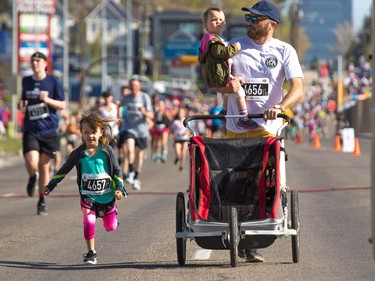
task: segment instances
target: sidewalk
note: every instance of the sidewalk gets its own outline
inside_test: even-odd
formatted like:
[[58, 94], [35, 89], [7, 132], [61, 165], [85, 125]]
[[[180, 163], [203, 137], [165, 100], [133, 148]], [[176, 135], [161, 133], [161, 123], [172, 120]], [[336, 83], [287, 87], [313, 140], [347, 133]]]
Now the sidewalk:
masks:
[[0, 156], [0, 169], [7, 167], [11, 167], [17, 165], [21, 163], [23, 163], [23, 159], [21, 155], [1, 153]]

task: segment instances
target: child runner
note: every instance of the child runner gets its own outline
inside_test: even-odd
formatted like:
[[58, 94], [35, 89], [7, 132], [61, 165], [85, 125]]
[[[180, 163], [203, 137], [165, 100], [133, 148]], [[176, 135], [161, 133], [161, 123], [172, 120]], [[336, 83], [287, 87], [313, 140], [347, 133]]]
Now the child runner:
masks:
[[97, 264], [97, 256], [94, 242], [96, 217], [102, 218], [104, 228], [108, 231], [114, 231], [117, 227], [117, 208], [115, 199], [121, 200], [122, 196], [127, 194], [123, 183], [121, 170], [118, 163], [113, 148], [108, 144], [113, 137], [110, 124], [114, 119], [102, 118], [96, 113], [91, 113], [87, 115], [83, 115], [79, 123], [83, 143], [70, 154], [63, 166], [59, 169], [45, 188], [44, 194], [47, 195], [57, 186], [72, 169], [75, 165], [77, 172], [77, 181], [81, 198], [81, 210], [83, 215], [84, 233], [88, 251], [84, 256], [83, 263]]
[[[203, 64], [202, 70], [203, 78], [208, 87], [213, 88], [218, 88], [227, 85], [231, 77], [230, 73], [231, 73], [230, 65], [232, 64], [231, 58], [242, 48], [239, 42], [229, 45], [224, 38], [220, 36], [226, 25], [225, 14], [220, 8], [210, 7], [203, 13], [204, 26], [208, 33], [204, 34], [201, 40], [198, 56], [199, 62]], [[237, 107], [239, 114], [245, 116], [238, 119], [237, 126], [242, 128], [249, 129], [257, 128], [258, 126], [255, 121], [246, 117], [248, 111], [246, 106], [245, 93], [244, 89], [242, 88], [236, 93], [237, 97]], [[223, 95], [223, 109], [221, 113], [226, 115], [228, 96]]]

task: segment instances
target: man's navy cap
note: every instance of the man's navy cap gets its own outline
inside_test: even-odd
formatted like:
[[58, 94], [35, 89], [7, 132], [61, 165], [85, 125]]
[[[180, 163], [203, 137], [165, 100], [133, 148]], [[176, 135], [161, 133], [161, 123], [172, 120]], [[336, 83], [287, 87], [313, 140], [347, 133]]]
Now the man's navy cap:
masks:
[[46, 61], [47, 61], [47, 57], [42, 53], [38, 51], [36, 52], [33, 54], [32, 53], [31, 59], [38, 58], [38, 59], [42, 59]]
[[251, 8], [242, 7], [242, 11], [248, 11], [256, 15], [261, 15], [266, 16], [273, 20], [279, 24], [280, 22], [280, 13], [278, 9], [272, 2], [266, 1], [261, 1], [257, 3]]

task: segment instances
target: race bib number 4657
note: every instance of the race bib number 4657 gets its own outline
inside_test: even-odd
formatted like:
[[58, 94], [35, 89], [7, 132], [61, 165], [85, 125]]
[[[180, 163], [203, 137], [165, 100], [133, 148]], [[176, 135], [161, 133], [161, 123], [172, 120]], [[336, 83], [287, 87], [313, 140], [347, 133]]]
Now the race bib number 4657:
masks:
[[269, 91], [269, 79], [267, 78], [254, 78], [250, 79], [247, 79], [245, 83], [241, 84], [244, 89], [246, 95], [246, 99], [249, 100], [259, 100], [268, 99]]
[[110, 190], [111, 178], [108, 174], [104, 173], [96, 175], [92, 174], [82, 174], [82, 180], [81, 184], [82, 190], [82, 194], [86, 194], [97, 195], [106, 193], [111, 191]]

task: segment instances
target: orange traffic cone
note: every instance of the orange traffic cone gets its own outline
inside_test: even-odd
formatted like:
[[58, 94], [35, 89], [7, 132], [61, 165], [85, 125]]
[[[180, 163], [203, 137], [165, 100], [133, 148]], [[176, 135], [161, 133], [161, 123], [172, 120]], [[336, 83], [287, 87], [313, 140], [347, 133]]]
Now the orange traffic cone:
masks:
[[337, 134], [335, 138], [334, 151], [337, 152], [341, 152], [341, 145], [340, 136], [338, 135]]
[[313, 147], [318, 149], [319, 148], [321, 147], [320, 142], [319, 134], [317, 133], [315, 133], [314, 136], [314, 140]]
[[360, 156], [361, 154], [359, 142], [358, 138], [355, 138], [355, 145], [353, 153], [353, 156]]
[[297, 144], [301, 144], [302, 142], [301, 133], [302, 132], [298, 131], [296, 133], [296, 142]]

